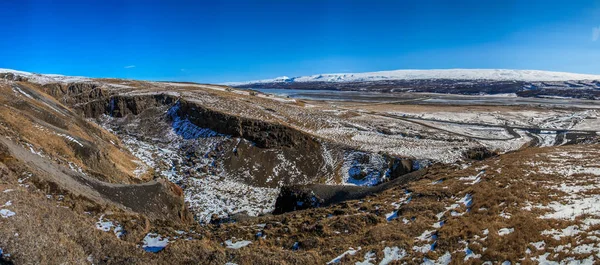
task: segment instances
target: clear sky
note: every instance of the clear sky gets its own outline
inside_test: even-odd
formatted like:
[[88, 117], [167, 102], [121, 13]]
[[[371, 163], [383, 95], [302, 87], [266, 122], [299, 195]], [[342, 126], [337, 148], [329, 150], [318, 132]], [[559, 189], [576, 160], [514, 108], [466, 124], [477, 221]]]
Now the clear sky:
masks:
[[503, 68], [548, 70], [600, 74], [600, 0], [539, 1], [535, 0], [416, 1], [288, 0], [256, 1], [228, 0], [215, 1], [91, 0], [3, 0], [0, 4], [0, 67], [42, 73], [56, 73], [82, 76], [208, 82], [244, 81], [267, 78], [341, 72], [358, 72], [403, 69], [460, 68]]

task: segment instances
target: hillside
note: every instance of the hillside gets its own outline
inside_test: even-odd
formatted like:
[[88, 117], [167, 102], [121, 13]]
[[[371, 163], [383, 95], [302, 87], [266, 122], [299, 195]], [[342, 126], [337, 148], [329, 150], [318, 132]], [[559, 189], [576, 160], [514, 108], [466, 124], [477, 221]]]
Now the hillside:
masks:
[[591, 104], [584, 107], [444, 105], [389, 102], [369, 103], [342, 101], [299, 100], [219, 85], [73, 77], [0, 70], [0, 264], [58, 263], [95, 264], [334, 264], [447, 264], [566, 263], [595, 264], [600, 243], [596, 234], [600, 220], [598, 178], [600, 174], [600, 111]]

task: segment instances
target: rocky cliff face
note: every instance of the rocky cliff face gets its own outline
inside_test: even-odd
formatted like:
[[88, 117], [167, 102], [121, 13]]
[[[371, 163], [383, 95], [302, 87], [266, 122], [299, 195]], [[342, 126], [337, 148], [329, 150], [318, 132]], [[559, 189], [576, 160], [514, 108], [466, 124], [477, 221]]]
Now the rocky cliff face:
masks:
[[43, 85], [42, 88], [44, 92], [54, 97], [59, 100], [66, 105], [72, 106], [78, 103], [91, 101], [103, 98], [107, 96], [109, 92], [104, 89], [100, 84], [91, 82], [81, 82], [79, 83], [68, 83], [70, 84], [52, 83]]
[[179, 107], [176, 112], [178, 116], [187, 118], [197, 126], [204, 128], [208, 128], [217, 132], [235, 137], [240, 137], [250, 141], [260, 148], [274, 148], [281, 147], [296, 148], [319, 149], [319, 144], [315, 138], [307, 134], [284, 125], [267, 122], [235, 116], [211, 110], [196, 103], [180, 100]]
[[[290, 168], [282, 170], [282, 174], [288, 174], [291, 178], [293, 173], [304, 176], [302, 181], [291, 181], [291, 184], [321, 182], [329, 176], [337, 174], [344, 175], [348, 172], [338, 172], [343, 161], [349, 159], [346, 154], [358, 151], [351, 148], [331, 143], [286, 125], [238, 116], [210, 109], [198, 103], [165, 94], [154, 94], [150, 95], [113, 96], [99, 100], [76, 104], [76, 109], [88, 117], [95, 118], [101, 115], [108, 115], [115, 118], [122, 118], [128, 115], [138, 116], [150, 109], [168, 108], [168, 116], [156, 113], [150, 115], [163, 115], [157, 118], [165, 120], [175, 127], [174, 120], [189, 122], [198, 128], [203, 128], [232, 138], [245, 140], [230, 146], [231, 152], [219, 152], [222, 156], [226, 170], [240, 173], [255, 165], [259, 165], [263, 169], [258, 171], [255, 178], [265, 180], [269, 177], [267, 172], [272, 172], [284, 159], [291, 162]], [[392, 175], [411, 172], [411, 166], [398, 167], [393, 164], [398, 158], [386, 156], [383, 163], [377, 169], [383, 173], [389, 170], [395, 171]], [[352, 177], [364, 177], [365, 172], [361, 173], [360, 168], [356, 174], [351, 172]], [[369, 165], [368, 153], [363, 158], [360, 164]], [[324, 144], [333, 147], [326, 150], [327, 154], [323, 154]], [[333, 157], [335, 161], [326, 161], [324, 155]], [[411, 164], [412, 160], [404, 160], [404, 164]], [[290, 183], [289, 179], [282, 183]]]
[[[222, 98], [216, 101], [211, 98], [220, 97], [220, 87], [216, 87], [216, 95], [209, 91], [189, 92], [188, 84], [168, 84], [168, 89], [161, 83], [143, 83], [139, 86], [116, 84], [104, 81], [77, 82], [36, 84], [28, 82], [22, 83], [28, 94], [36, 98], [43, 98], [45, 93], [56, 100], [45, 100], [48, 105], [66, 115], [79, 115], [96, 121], [123, 141], [123, 145], [139, 159], [132, 170], [134, 175], [168, 180], [181, 188], [182, 195], [198, 221], [203, 222], [216, 218], [226, 218], [233, 214], [257, 215], [273, 211], [280, 187], [295, 185], [332, 184], [348, 183], [363, 186], [373, 186], [413, 171], [413, 161], [409, 159], [362, 151], [350, 146], [336, 143], [295, 127], [287, 122], [261, 118], [264, 114], [277, 114], [275, 109], [266, 108], [252, 115], [237, 114], [233, 111], [228, 111], [210, 102], [224, 102], [237, 109], [248, 103], [235, 104]], [[69, 142], [76, 157], [87, 162], [86, 172], [94, 178], [106, 181], [114, 180], [109, 177], [119, 175], [120, 166], [112, 164], [115, 158], [94, 142], [83, 138], [76, 138], [77, 142]], [[184, 97], [179, 93], [193, 93]], [[57, 126], [61, 126], [62, 122], [53, 122]], [[119, 146], [120, 142], [110, 140]], [[132, 182], [141, 182], [133, 178]]]
[[[215, 110], [200, 103], [166, 92], [144, 93], [115, 93], [93, 84], [51, 85], [44, 85], [45, 90], [60, 101], [73, 107], [75, 111], [88, 118], [96, 119], [123, 139], [130, 150], [143, 156], [142, 160], [150, 165], [145, 171], [152, 170], [157, 177], [164, 177], [184, 188], [184, 193], [198, 220], [209, 220], [215, 215], [225, 217], [243, 208], [250, 215], [272, 211], [280, 187], [291, 185], [349, 183], [371, 186], [413, 171], [413, 160], [360, 151], [347, 146], [336, 144], [284, 124], [251, 118]], [[207, 193], [197, 182], [201, 178], [204, 187], [218, 184], [222, 180], [237, 182], [247, 185], [244, 189], [236, 184], [224, 191], [216, 192], [221, 195], [198, 198], [198, 194]], [[256, 195], [256, 200], [238, 202], [233, 207], [230, 202], [215, 208], [210, 205], [221, 205], [229, 197], [245, 196], [249, 192]], [[159, 146], [162, 142], [166, 144], [158, 149], [148, 148], [149, 144]], [[161, 150], [170, 150], [168, 155]]]
[[297, 185], [290, 185], [282, 187], [276, 201], [273, 213], [278, 214], [300, 210], [322, 207], [324, 207], [350, 200], [359, 200], [397, 186], [403, 185], [419, 178], [427, 173], [427, 169], [416, 170], [407, 160], [396, 159], [390, 161], [390, 167], [388, 168], [387, 175], [384, 182], [374, 186], [327, 185], [319, 184]]

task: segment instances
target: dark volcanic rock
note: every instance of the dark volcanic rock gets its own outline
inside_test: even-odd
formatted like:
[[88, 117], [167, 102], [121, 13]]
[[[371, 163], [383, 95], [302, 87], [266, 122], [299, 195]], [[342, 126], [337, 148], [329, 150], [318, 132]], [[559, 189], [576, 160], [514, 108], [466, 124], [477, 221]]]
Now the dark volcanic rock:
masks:
[[498, 154], [495, 152], [493, 152], [484, 147], [478, 147], [480, 148], [476, 148], [470, 149], [464, 152], [463, 155], [465, 158], [473, 160], [480, 160], [480, 161], [493, 156], [495, 156]]
[[280, 214], [293, 211], [326, 206], [350, 200], [354, 200], [361, 199], [399, 185], [402, 185], [420, 178], [426, 173], [428, 169], [422, 169], [398, 177], [394, 180], [370, 187], [364, 186], [336, 185], [327, 185], [319, 184], [303, 185], [283, 186], [276, 201], [274, 214]]
[[201, 106], [196, 103], [180, 100], [180, 108], [176, 111], [180, 117], [184, 117], [188, 119], [198, 127], [208, 128], [222, 134], [231, 135], [235, 137], [241, 137], [255, 143], [256, 146], [262, 148], [270, 148], [282, 146], [289, 147], [294, 147], [300, 145], [306, 145], [310, 147], [318, 147], [318, 143], [313, 137], [309, 135], [287, 126], [263, 121], [259, 120], [246, 118], [215, 111]]

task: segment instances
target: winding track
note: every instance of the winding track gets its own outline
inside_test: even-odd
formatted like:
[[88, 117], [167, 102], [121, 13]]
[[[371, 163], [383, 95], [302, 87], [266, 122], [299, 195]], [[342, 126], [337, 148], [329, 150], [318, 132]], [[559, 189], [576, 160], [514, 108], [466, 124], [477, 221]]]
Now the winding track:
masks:
[[[408, 117], [390, 114], [389, 113], [367, 112], [368, 114], [378, 116], [396, 119], [420, 125], [425, 127], [442, 131], [471, 139], [501, 141], [507, 141], [523, 137], [514, 130], [522, 130], [530, 132], [535, 132], [548, 131], [555, 132], [558, 134], [576, 133], [594, 135], [599, 131], [591, 130], [563, 129], [552, 128], [536, 127], [512, 126], [508, 125], [500, 125], [480, 123], [453, 121], [448, 121], [425, 118], [417, 117]], [[513, 137], [509, 138], [493, 138], [472, 136], [437, 127], [420, 121], [425, 121], [443, 123], [458, 125], [475, 126], [493, 128], [500, 128], [505, 130]]]

